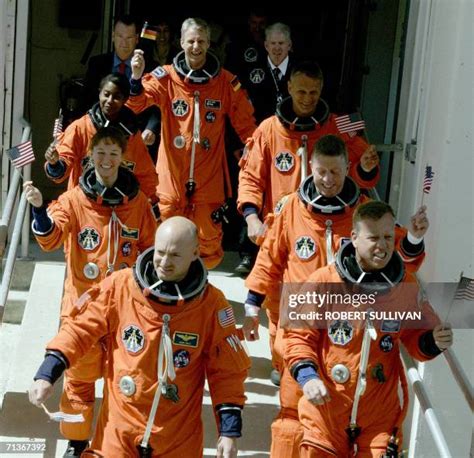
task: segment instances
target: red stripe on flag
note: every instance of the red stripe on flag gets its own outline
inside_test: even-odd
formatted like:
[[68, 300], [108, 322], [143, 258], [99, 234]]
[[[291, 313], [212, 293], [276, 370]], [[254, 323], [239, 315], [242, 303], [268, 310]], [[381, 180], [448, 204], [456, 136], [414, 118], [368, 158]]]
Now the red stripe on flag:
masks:
[[13, 165], [17, 168], [23, 167], [23, 166], [28, 164], [34, 161], [35, 159], [34, 153], [32, 145], [31, 140], [29, 140], [6, 151]]
[[425, 171], [424, 179], [423, 184], [423, 191], [425, 194], [429, 194], [431, 187], [433, 183], [434, 172], [431, 166], [427, 165]]
[[53, 137], [56, 138], [60, 135], [63, 131], [62, 117], [60, 117], [55, 119], [53, 130]]
[[335, 119], [336, 125], [340, 133], [348, 133], [356, 131], [365, 129], [365, 121], [361, 119], [359, 115], [344, 115], [340, 116]]
[[474, 300], [474, 280], [470, 279], [466, 277], [463, 277], [460, 282], [454, 298], [456, 300]]

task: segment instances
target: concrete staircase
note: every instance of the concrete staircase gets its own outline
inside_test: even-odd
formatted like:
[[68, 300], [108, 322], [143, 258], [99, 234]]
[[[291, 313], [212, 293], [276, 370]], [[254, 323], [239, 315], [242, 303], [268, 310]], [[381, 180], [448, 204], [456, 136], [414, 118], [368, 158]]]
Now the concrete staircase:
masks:
[[[22, 305], [18, 302], [8, 313], [10, 323], [5, 323], [0, 329], [0, 424], [0, 457], [9, 457], [6, 448], [8, 443], [21, 442], [44, 445], [44, 453], [29, 454], [25, 452], [22, 456], [41, 457], [61, 457], [65, 450], [67, 442], [60, 436], [57, 424], [49, 422], [44, 412], [29, 403], [27, 392], [36, 371], [43, 358], [43, 350], [46, 343], [56, 332], [59, 324], [59, 311], [65, 267], [64, 263], [48, 261], [31, 263], [34, 269], [30, 282], [26, 273], [18, 276], [23, 279], [23, 289], [28, 287], [29, 291], [12, 292], [11, 300], [25, 301], [24, 312], [21, 322]], [[250, 376], [246, 382], [247, 405], [244, 410], [244, 432], [239, 444], [239, 456], [269, 457], [270, 443], [270, 425], [278, 410], [278, 389], [268, 380], [271, 368], [267, 324], [265, 320], [260, 333], [260, 341], [247, 345], [253, 362]], [[243, 279], [231, 273], [238, 261], [236, 253], [228, 252], [223, 263], [218, 270], [210, 273], [210, 282], [221, 289], [233, 306], [238, 325], [243, 324], [243, 303], [246, 292]], [[204, 400], [203, 417], [205, 432], [205, 457], [215, 456], [216, 431], [210, 398], [207, 393]], [[55, 395], [46, 403], [52, 412], [57, 410], [61, 387], [60, 381], [55, 386]], [[98, 382], [95, 390], [98, 395], [102, 393], [102, 383]], [[39, 259], [46, 257], [38, 252]], [[61, 253], [57, 253], [57, 258], [61, 258]]]
[[[68, 443], [60, 436], [57, 424], [49, 422], [43, 411], [31, 405], [26, 392], [42, 359], [45, 344], [57, 331], [65, 264], [57, 261], [62, 258], [61, 252], [52, 254], [37, 253], [36, 258], [43, 261], [32, 262], [26, 267], [18, 268], [13, 280], [14, 289], [10, 294], [5, 316], [7, 321], [0, 328], [0, 458], [11, 456], [6, 447], [20, 441], [45, 447], [44, 453], [19, 453], [23, 457], [62, 457]], [[246, 392], [248, 399], [244, 412], [244, 432], [239, 444], [239, 456], [268, 457], [270, 448], [270, 425], [278, 410], [278, 389], [268, 380], [271, 368], [268, 341], [267, 321], [263, 320], [259, 341], [247, 344], [252, 360], [250, 375], [246, 382]], [[466, 437], [471, 432], [472, 415], [460, 396], [459, 391], [443, 359], [439, 357], [436, 361], [428, 363], [427, 368], [432, 367], [433, 376], [425, 376], [430, 396], [435, 402], [438, 411], [454, 457], [464, 458], [469, 455]], [[246, 293], [243, 279], [231, 273], [238, 261], [236, 253], [227, 252], [223, 264], [209, 275], [210, 282], [222, 290], [233, 306], [238, 325], [243, 324], [243, 303]], [[215, 456], [216, 431], [210, 397], [205, 394], [203, 410], [205, 457]], [[472, 351], [473, 333], [471, 329], [456, 333], [455, 352], [471, 363], [465, 366], [472, 381]], [[416, 454], [409, 457], [424, 458], [438, 456], [433, 446], [433, 441], [429, 433], [423, 433], [423, 444], [417, 444]], [[60, 381], [56, 386], [55, 395], [46, 403], [52, 410], [57, 410], [61, 388]], [[405, 448], [411, 442], [409, 431], [412, 416], [411, 412], [405, 423]], [[441, 391], [435, 391], [432, 377], [446, 379]], [[98, 382], [96, 388], [98, 398], [102, 392], [102, 383]], [[443, 400], [449, 401], [450, 409], [443, 408]], [[423, 418], [420, 422], [421, 429], [426, 428]], [[419, 433], [411, 441], [418, 441]], [[413, 404], [414, 397], [412, 392], [410, 398]], [[470, 353], [470, 358], [463, 353]]]
[[44, 356], [43, 349], [48, 341], [56, 334], [59, 324], [59, 318], [65, 273], [65, 264], [36, 263], [21, 325], [17, 348], [13, 354], [11, 369], [7, 387], [7, 393], [23, 393], [28, 390], [35, 370], [42, 363]]

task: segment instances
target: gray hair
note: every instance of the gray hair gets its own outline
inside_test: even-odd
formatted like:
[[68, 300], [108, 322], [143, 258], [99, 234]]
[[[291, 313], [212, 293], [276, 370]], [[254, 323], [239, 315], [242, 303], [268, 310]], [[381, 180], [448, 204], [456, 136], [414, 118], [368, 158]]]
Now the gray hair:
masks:
[[291, 42], [291, 31], [289, 26], [283, 23], [278, 22], [268, 26], [265, 30], [265, 39], [268, 40], [270, 35], [273, 33], [282, 33], [285, 37], [285, 39], [289, 42]]
[[205, 32], [208, 38], [208, 39], [210, 43], [211, 37], [211, 33], [210, 28], [207, 22], [202, 19], [198, 18], [187, 18], [187, 19], [183, 21], [181, 28], [181, 38], [183, 38], [185, 34], [189, 29], [194, 28], [199, 29]]

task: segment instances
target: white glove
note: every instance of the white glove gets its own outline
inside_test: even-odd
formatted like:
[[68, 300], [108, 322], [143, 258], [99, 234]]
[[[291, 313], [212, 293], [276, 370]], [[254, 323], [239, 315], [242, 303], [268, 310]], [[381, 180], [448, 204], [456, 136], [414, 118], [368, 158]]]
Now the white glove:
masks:
[[258, 317], [261, 308], [257, 306], [246, 303], [244, 304], [245, 310], [245, 316], [248, 317]]

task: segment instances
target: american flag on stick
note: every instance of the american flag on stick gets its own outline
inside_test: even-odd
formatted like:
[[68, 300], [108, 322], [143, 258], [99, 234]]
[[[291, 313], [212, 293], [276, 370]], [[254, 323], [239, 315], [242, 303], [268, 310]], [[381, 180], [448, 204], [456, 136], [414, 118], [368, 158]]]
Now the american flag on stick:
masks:
[[336, 117], [335, 121], [338, 129], [340, 133], [347, 133], [353, 137], [357, 131], [365, 129], [365, 121], [361, 117], [360, 113], [351, 113], [353, 114], [344, 115]]
[[56, 139], [57, 139], [59, 135], [63, 132], [63, 117], [61, 113], [60, 113], [58, 118], [56, 118], [54, 122], [53, 133], [53, 138]]
[[431, 190], [431, 187], [433, 182], [434, 172], [431, 166], [427, 165], [425, 171], [424, 179], [423, 184], [423, 191], [425, 194], [429, 194]]
[[466, 277], [462, 277], [458, 285], [454, 298], [454, 300], [461, 300], [474, 301], [474, 280]]
[[7, 150], [6, 152], [13, 165], [18, 169], [34, 161], [35, 157], [32, 145], [31, 140], [22, 143]]

